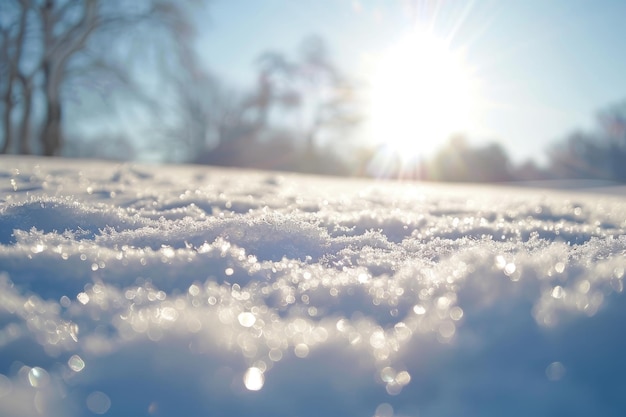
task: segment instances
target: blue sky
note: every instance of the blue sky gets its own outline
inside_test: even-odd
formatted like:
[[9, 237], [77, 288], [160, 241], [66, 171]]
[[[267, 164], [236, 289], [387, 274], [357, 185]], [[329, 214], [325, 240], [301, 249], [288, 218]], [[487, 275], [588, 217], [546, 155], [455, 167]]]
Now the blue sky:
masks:
[[[592, 128], [594, 116], [598, 110], [626, 98], [626, 56], [623, 51], [626, 28], [622, 21], [626, 13], [626, 1], [554, 0], [499, 1], [339, 0], [300, 1], [292, 0], [215, 0], [198, 19], [201, 34], [197, 47], [206, 64], [231, 86], [249, 86], [254, 80], [254, 59], [262, 52], [269, 49], [293, 53], [301, 39], [315, 33], [328, 41], [334, 59], [343, 70], [358, 78], [367, 79], [369, 58], [382, 55], [420, 22], [434, 22], [433, 33], [443, 38], [452, 37], [451, 48], [463, 52], [465, 66], [478, 81], [481, 112], [465, 131], [473, 142], [499, 140], [517, 161], [534, 156], [538, 161], [551, 142], [578, 128]], [[371, 140], [365, 132], [362, 141]], [[432, 150], [439, 144], [428, 144]]]

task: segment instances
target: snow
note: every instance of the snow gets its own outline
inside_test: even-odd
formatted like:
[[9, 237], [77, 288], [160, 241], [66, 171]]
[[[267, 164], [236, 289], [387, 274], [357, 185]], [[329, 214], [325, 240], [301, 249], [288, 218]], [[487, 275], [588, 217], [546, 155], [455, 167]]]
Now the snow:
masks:
[[626, 258], [626, 199], [623, 194], [494, 186], [459, 186], [328, 178], [193, 166], [123, 165], [103, 161], [0, 157], [0, 416], [312, 416], [434, 416], [623, 415], [626, 411], [626, 337], [623, 331], [626, 309], [623, 293]]

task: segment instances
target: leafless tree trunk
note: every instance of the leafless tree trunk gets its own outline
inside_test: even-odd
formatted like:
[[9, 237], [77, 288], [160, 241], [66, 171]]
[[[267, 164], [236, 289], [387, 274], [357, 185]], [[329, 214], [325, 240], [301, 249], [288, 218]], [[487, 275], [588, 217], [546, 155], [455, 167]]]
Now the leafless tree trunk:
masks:
[[75, 54], [84, 48], [89, 37], [99, 24], [98, 9], [99, 0], [84, 0], [82, 17], [64, 33], [55, 34], [55, 28], [64, 17], [64, 9], [73, 2], [66, 3], [55, 11], [55, 0], [46, 0], [40, 10], [43, 31], [44, 47], [44, 56], [42, 65], [44, 84], [43, 89], [46, 102], [46, 115], [40, 139], [44, 156], [56, 155], [62, 146], [62, 104], [60, 91], [69, 59]]
[[2, 61], [6, 63], [6, 85], [3, 97], [4, 104], [2, 120], [3, 120], [4, 140], [0, 153], [6, 153], [10, 151], [13, 144], [13, 133], [12, 116], [15, 104], [14, 90], [14, 86], [19, 79], [21, 74], [19, 66], [22, 58], [23, 48], [26, 30], [26, 23], [30, 1], [28, 0], [19, 0], [20, 9], [17, 26], [17, 34], [13, 35], [11, 26], [4, 28], [0, 28], [1, 44], [0, 43]]
[[20, 140], [19, 145], [19, 152], [26, 155], [31, 153], [30, 141], [31, 133], [31, 128], [32, 102], [33, 96], [32, 77], [21, 76], [20, 78], [22, 85], [23, 95], [22, 118], [19, 124], [19, 134], [18, 136]]
[[12, 83], [9, 81], [4, 94], [3, 95], [3, 99], [4, 103], [2, 121], [3, 119], [3, 131], [4, 141], [0, 150], [0, 153], [5, 154], [10, 150], [12, 144], [13, 138], [13, 132], [11, 120], [11, 116], [13, 107], [12, 90]]

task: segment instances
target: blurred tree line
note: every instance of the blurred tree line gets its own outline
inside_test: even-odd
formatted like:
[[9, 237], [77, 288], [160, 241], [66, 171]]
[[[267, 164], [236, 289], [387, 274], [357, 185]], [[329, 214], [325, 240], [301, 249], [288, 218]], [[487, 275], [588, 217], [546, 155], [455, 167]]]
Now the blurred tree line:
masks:
[[595, 130], [589, 131], [576, 131], [567, 136], [564, 140], [552, 146], [549, 151], [550, 168], [550, 174], [557, 178], [612, 180], [626, 183], [626, 101], [610, 106], [598, 113]]
[[[626, 181], [626, 103], [611, 106], [599, 113], [595, 130], [573, 132], [548, 148], [547, 163], [541, 167], [531, 160], [515, 165], [503, 147], [496, 143], [474, 146], [460, 134], [450, 139], [431, 159], [407, 162], [398, 155], [387, 155], [380, 149], [359, 145], [353, 134], [364, 118], [360, 85], [336, 66], [328, 46], [320, 37], [305, 38], [294, 52], [266, 51], [254, 62], [256, 81], [247, 91], [230, 88], [203, 64], [192, 48], [196, 33], [192, 16], [205, 3], [200, 0], [4, 0], [0, 1], [0, 153], [131, 159], [148, 156], [167, 162], [185, 162], [339, 175], [373, 175], [441, 181], [496, 182], [520, 180], [583, 179]], [[384, 157], [384, 170], [371, 169]]]
[[[255, 62], [257, 73], [255, 86], [247, 93], [226, 90], [217, 78], [198, 68], [187, 67], [187, 71], [178, 73], [176, 83], [175, 113], [179, 118], [170, 126], [161, 130], [165, 135], [163, 142], [178, 150], [177, 158], [182, 161], [206, 164], [341, 175], [349, 174], [348, 165], [336, 154], [346, 133], [360, 121], [357, 91], [350, 79], [342, 74], [333, 63], [325, 43], [319, 36], [304, 39], [294, 57], [275, 51], [264, 52]], [[184, 146], [167, 140], [172, 137], [184, 139]]]
[[597, 114], [595, 128], [590, 131], [575, 131], [552, 143], [547, 151], [547, 164], [541, 168], [532, 159], [516, 165], [512, 163], [502, 145], [494, 143], [485, 146], [471, 147], [463, 137], [452, 138], [427, 165], [427, 179], [446, 181], [498, 182], [503, 181], [574, 180], [592, 180], [626, 182], [626, 101], [608, 107]]

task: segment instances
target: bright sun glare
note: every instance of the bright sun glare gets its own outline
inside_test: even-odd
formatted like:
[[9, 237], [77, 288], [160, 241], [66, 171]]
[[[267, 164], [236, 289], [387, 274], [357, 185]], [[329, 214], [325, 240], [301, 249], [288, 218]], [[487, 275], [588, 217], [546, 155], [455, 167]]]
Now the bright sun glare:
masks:
[[399, 41], [381, 57], [372, 79], [371, 114], [372, 132], [376, 141], [386, 145], [405, 159], [420, 157], [438, 147], [454, 133], [465, 131], [473, 121], [473, 110], [477, 96], [470, 73], [461, 56], [450, 49], [446, 42], [427, 33], [418, 32]]

